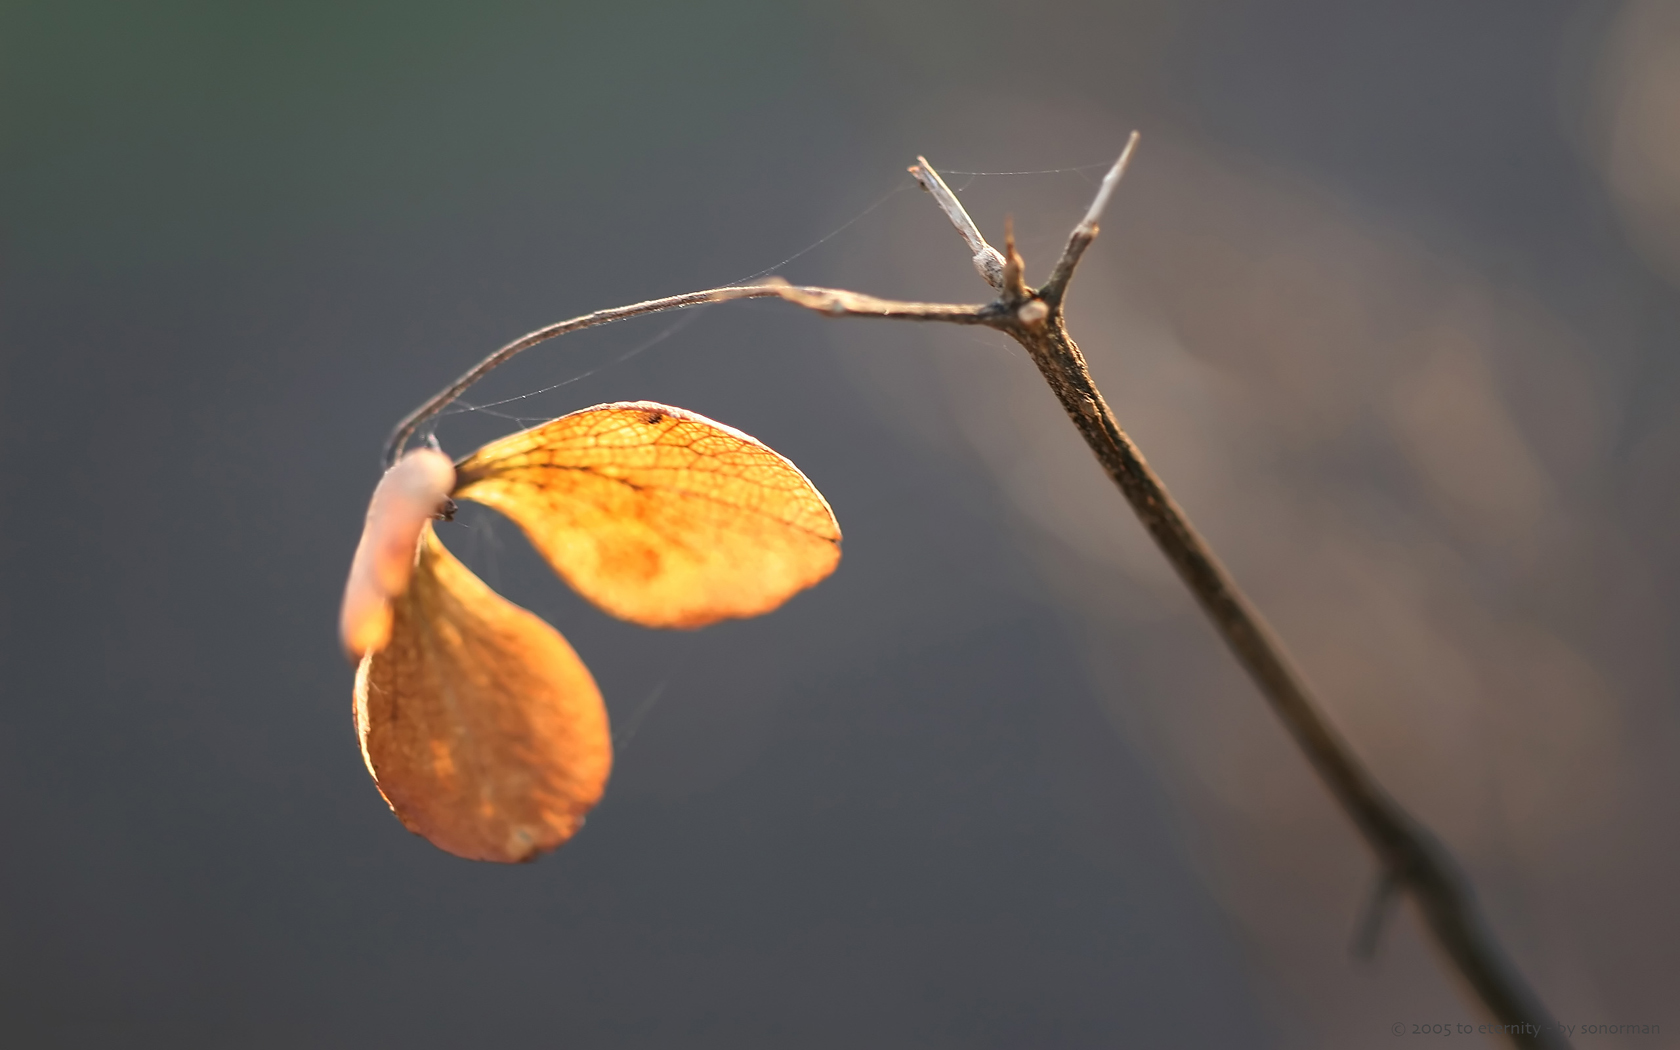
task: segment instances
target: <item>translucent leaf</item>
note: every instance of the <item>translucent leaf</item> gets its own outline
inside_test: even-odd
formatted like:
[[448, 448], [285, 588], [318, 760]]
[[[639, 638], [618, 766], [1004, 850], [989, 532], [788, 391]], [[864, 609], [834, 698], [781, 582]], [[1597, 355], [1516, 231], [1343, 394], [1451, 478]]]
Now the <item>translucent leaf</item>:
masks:
[[840, 559], [840, 529], [825, 499], [792, 463], [749, 436], [696, 414], [650, 402], [627, 402], [588, 408], [488, 445], [458, 464], [455, 495], [494, 507], [518, 523], [534, 545], [576, 590], [610, 614], [647, 626], [692, 628], [720, 620], [764, 614], [831, 573]]
[[503, 862], [527, 861], [571, 838], [602, 794], [613, 761], [607, 716], [593, 677], [563, 637], [540, 618], [498, 596], [447, 551], [427, 524], [420, 535], [418, 560], [404, 592], [393, 600], [388, 644], [362, 658], [355, 685], [355, 719], [365, 761], [385, 799], [404, 825], [446, 851], [472, 859]]

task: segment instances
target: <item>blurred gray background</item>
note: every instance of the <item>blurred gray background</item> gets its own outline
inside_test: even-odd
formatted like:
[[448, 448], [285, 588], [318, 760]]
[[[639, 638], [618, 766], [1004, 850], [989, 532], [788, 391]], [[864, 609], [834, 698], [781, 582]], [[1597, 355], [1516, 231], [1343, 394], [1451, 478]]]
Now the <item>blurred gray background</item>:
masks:
[[1348, 953], [1373, 864], [1113, 493], [1024, 356], [995, 334], [825, 320], [775, 303], [732, 304], [584, 333], [535, 350], [486, 384], [438, 432], [455, 455], [515, 426], [609, 399], [662, 399], [746, 429], [796, 461], [831, 499], [847, 535], [839, 573], [772, 616], [683, 635], [616, 624], [571, 595], [491, 512], [468, 513], [443, 535], [494, 586], [553, 621], [596, 672], [618, 724], [636, 723], [605, 800], [578, 839], [530, 867], [461, 862], [402, 830], [357, 755], [335, 609], [387, 430], [400, 415], [506, 338], [583, 311], [774, 272], [896, 297], [983, 298], [958, 240], [903, 170], [921, 152], [946, 171], [994, 239], [1010, 214], [1039, 280], [1129, 130], [1144, 145], [1073, 290], [1070, 319], [1121, 419], [1293, 648], [1335, 717], [1384, 779], [1467, 863], [1500, 934], [1563, 1022], [1663, 1024], [1637, 1046], [1680, 1046], [1676, 629], [1680, 600], [1680, 3], [1274, 1], [804, 4], [0, 2], [0, 769], [0, 1043], [23, 1047], [788, 1047], [1393, 1046], [1392, 1023], [1482, 1022], [1402, 910], [1371, 963]]

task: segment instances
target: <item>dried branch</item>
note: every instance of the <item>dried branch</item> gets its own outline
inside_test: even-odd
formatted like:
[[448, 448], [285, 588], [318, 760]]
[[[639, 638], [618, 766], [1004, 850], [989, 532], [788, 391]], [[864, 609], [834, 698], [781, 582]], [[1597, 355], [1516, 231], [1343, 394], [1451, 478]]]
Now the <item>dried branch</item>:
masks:
[[595, 312], [532, 332], [498, 350], [405, 418], [386, 444], [386, 464], [392, 464], [419, 427], [485, 375], [525, 349], [565, 333], [646, 314], [735, 299], [776, 297], [826, 315], [984, 325], [1010, 335], [1025, 348], [1099, 461], [1374, 853], [1380, 865], [1379, 886], [1358, 938], [1359, 946], [1373, 946], [1386, 900], [1398, 888], [1410, 893], [1440, 948], [1516, 1046], [1566, 1049], [1569, 1045], [1545, 1007], [1508, 958], [1477, 907], [1471, 885], [1443, 845], [1385, 791], [1321, 711], [1282, 646], [1121, 427], [1092, 378], [1083, 355], [1067, 331], [1062, 308], [1068, 286], [1139, 140], [1135, 132], [1107, 175], [1044, 286], [1035, 290], [1024, 283], [1024, 263], [1009, 231], [1002, 254], [988, 244], [953, 193], [923, 157], [909, 169], [947, 215], [972, 252], [975, 269], [1000, 295], [991, 303], [970, 305], [891, 301], [845, 290], [795, 286], [774, 279], [757, 285], [716, 288]]
[[[1437, 942], [1483, 1003], [1502, 1025], [1532, 1026], [1533, 1035], [1513, 1034], [1510, 1038], [1519, 1046], [1564, 1047], [1568, 1044], [1539, 999], [1512, 964], [1476, 907], [1471, 886], [1440, 841], [1388, 795], [1321, 711], [1281, 645], [1120, 426], [1092, 378], [1082, 354], [1065, 327], [1062, 302], [1075, 267], [1098, 231], [1098, 221], [1138, 141], [1135, 132], [1070, 240], [1045, 289], [1000, 300], [995, 327], [1016, 339], [1027, 351], [1096, 456], [1240, 662], [1245, 667], [1319, 775], [1377, 855], [1385, 876], [1411, 892]], [[1022, 269], [1010, 237], [1005, 274]]]

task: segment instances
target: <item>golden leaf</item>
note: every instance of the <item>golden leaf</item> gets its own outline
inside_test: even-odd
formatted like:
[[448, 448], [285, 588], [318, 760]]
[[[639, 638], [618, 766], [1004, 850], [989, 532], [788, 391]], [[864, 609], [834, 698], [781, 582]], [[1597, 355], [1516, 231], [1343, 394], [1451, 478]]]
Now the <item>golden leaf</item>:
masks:
[[419, 538], [419, 556], [405, 590], [393, 602], [388, 642], [362, 659], [355, 682], [355, 718], [364, 758], [383, 796], [404, 825], [446, 851], [471, 859], [505, 862], [527, 861], [569, 839], [602, 794], [613, 761], [607, 715], [593, 677], [563, 637], [540, 618], [498, 596], [443, 547], [427, 523]]
[[626, 402], [585, 409], [490, 444], [458, 464], [455, 496], [490, 505], [518, 523], [536, 548], [575, 589], [610, 614], [647, 626], [688, 628], [767, 612], [832, 573], [840, 558], [840, 529], [825, 499], [792, 463], [751, 437], [693, 413], [650, 402]]
[[830, 574], [839, 560], [840, 532], [826, 501], [794, 465], [747, 435], [685, 411], [647, 402], [596, 406], [488, 445], [455, 467], [441, 452], [423, 448], [404, 455], [377, 485], [345, 593], [339, 630], [347, 652], [360, 659], [355, 688], [355, 720], [365, 762], [381, 793], [404, 825], [446, 851], [475, 860], [527, 861], [569, 839], [601, 796], [613, 762], [607, 715], [592, 676], [562, 636], [541, 619], [495, 594], [441, 545], [430, 524], [452, 494], [494, 506], [516, 521], [553, 566], [581, 593], [614, 615], [650, 626], [688, 627], [766, 612]]

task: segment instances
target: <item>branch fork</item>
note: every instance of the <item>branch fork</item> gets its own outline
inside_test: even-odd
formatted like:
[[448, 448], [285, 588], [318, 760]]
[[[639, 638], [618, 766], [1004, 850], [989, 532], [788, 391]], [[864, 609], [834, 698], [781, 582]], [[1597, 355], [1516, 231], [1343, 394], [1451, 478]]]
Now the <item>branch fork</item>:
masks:
[[1069, 238], [1046, 283], [1035, 289], [1024, 283], [1025, 264], [1007, 227], [1003, 252], [990, 245], [937, 171], [921, 156], [909, 170], [947, 216], [969, 250], [975, 270], [998, 294], [984, 304], [950, 304], [889, 300], [841, 289], [792, 285], [778, 278], [749, 285], [716, 288], [599, 311], [533, 331], [496, 351], [400, 422], [385, 447], [385, 466], [393, 464], [422, 426], [489, 372], [530, 346], [569, 332], [642, 315], [734, 299], [777, 298], [827, 316], [939, 322], [990, 327], [1012, 337], [1023, 346], [1104, 468], [1374, 854], [1379, 864], [1378, 886], [1356, 939], [1355, 954], [1373, 952], [1386, 905], [1396, 893], [1409, 893], [1447, 960], [1516, 1046], [1566, 1048], [1570, 1045], [1533, 990], [1514, 967], [1480, 913], [1470, 884], [1441, 842], [1387, 793], [1324, 714], [1281, 644], [1167, 490], [1110, 410], [1065, 324], [1063, 305], [1069, 285], [1139, 142], [1135, 131]]

